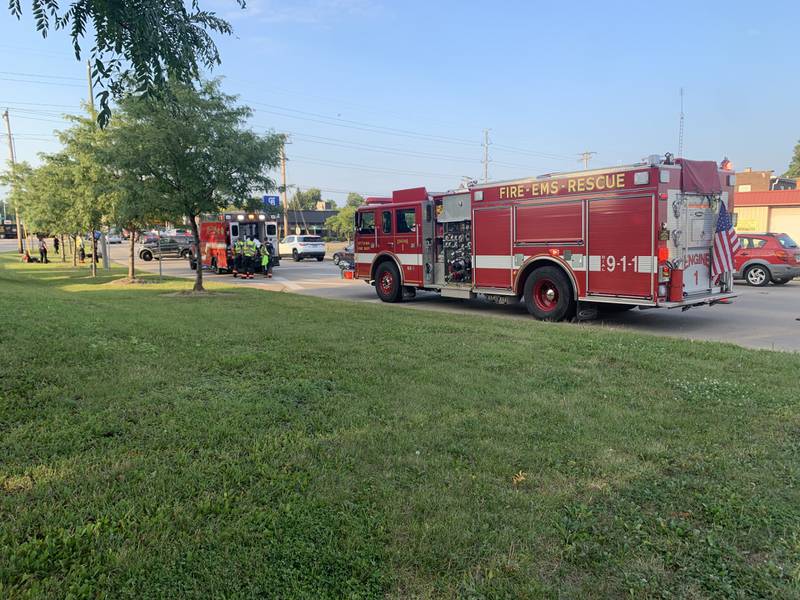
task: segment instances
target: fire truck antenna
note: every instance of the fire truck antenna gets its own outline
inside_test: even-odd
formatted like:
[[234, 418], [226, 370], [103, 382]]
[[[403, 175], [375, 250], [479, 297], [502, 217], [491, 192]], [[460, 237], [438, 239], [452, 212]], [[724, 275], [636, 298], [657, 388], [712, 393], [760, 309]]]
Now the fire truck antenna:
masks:
[[489, 135], [490, 129], [484, 129], [483, 156], [483, 175], [484, 183], [487, 183], [489, 179], [488, 172], [488, 168], [490, 160], [489, 155], [489, 148], [490, 142]]
[[684, 90], [682, 86], [679, 91], [680, 99], [680, 110], [679, 129], [678, 152], [678, 157], [683, 158], [684, 127]]
[[597, 153], [593, 151], [585, 151], [579, 155], [580, 157], [579, 162], [584, 162], [584, 170], [588, 170], [589, 166], [589, 162], [591, 159], [591, 157]]

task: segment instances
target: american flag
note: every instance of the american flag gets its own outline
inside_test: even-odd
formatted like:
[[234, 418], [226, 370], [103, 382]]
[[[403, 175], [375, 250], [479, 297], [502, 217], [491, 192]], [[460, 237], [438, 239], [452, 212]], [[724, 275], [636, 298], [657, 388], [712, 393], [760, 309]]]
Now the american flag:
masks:
[[721, 204], [717, 222], [713, 245], [712, 277], [715, 278], [723, 273], [734, 271], [733, 255], [740, 249], [740, 243], [732, 222], [730, 215], [727, 211], [724, 203]]

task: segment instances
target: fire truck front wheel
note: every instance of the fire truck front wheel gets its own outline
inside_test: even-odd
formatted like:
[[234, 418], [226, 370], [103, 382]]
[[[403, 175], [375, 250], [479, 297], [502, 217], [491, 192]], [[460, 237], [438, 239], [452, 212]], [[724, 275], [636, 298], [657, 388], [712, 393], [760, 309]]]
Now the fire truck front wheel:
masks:
[[402, 289], [399, 271], [393, 262], [388, 261], [379, 265], [376, 271], [375, 284], [377, 294], [382, 301], [387, 302], [398, 302], [402, 297]]
[[571, 318], [575, 311], [575, 302], [571, 284], [566, 274], [559, 267], [544, 266], [533, 271], [527, 278], [524, 288], [524, 299], [525, 305], [530, 314], [540, 320], [559, 321]]

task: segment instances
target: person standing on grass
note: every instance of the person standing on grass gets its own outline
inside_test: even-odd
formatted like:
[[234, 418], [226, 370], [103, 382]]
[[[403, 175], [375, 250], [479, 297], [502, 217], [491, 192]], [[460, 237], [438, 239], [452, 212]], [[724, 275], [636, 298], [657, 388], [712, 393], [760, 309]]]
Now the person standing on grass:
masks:
[[80, 234], [76, 235], [75, 240], [77, 250], [79, 258], [81, 264], [84, 264], [86, 256], [85, 252], [84, 243], [82, 236]]
[[45, 238], [41, 237], [39, 241], [39, 246], [40, 262], [44, 264], [49, 262], [47, 255], [48, 252]]
[[57, 236], [53, 236], [53, 246], [55, 254], [59, 254], [60, 252], [60, 242]]

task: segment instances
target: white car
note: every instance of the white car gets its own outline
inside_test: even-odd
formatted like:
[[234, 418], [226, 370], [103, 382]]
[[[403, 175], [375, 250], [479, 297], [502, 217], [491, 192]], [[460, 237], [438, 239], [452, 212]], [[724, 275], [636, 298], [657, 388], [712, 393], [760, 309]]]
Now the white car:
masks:
[[124, 241], [123, 240], [120, 234], [116, 233], [111, 233], [106, 236], [107, 242], [109, 244], [120, 244]]
[[279, 252], [282, 258], [290, 256], [296, 261], [300, 261], [304, 258], [316, 258], [318, 262], [323, 260], [326, 252], [326, 246], [321, 237], [312, 235], [290, 235], [283, 239], [279, 245]]

